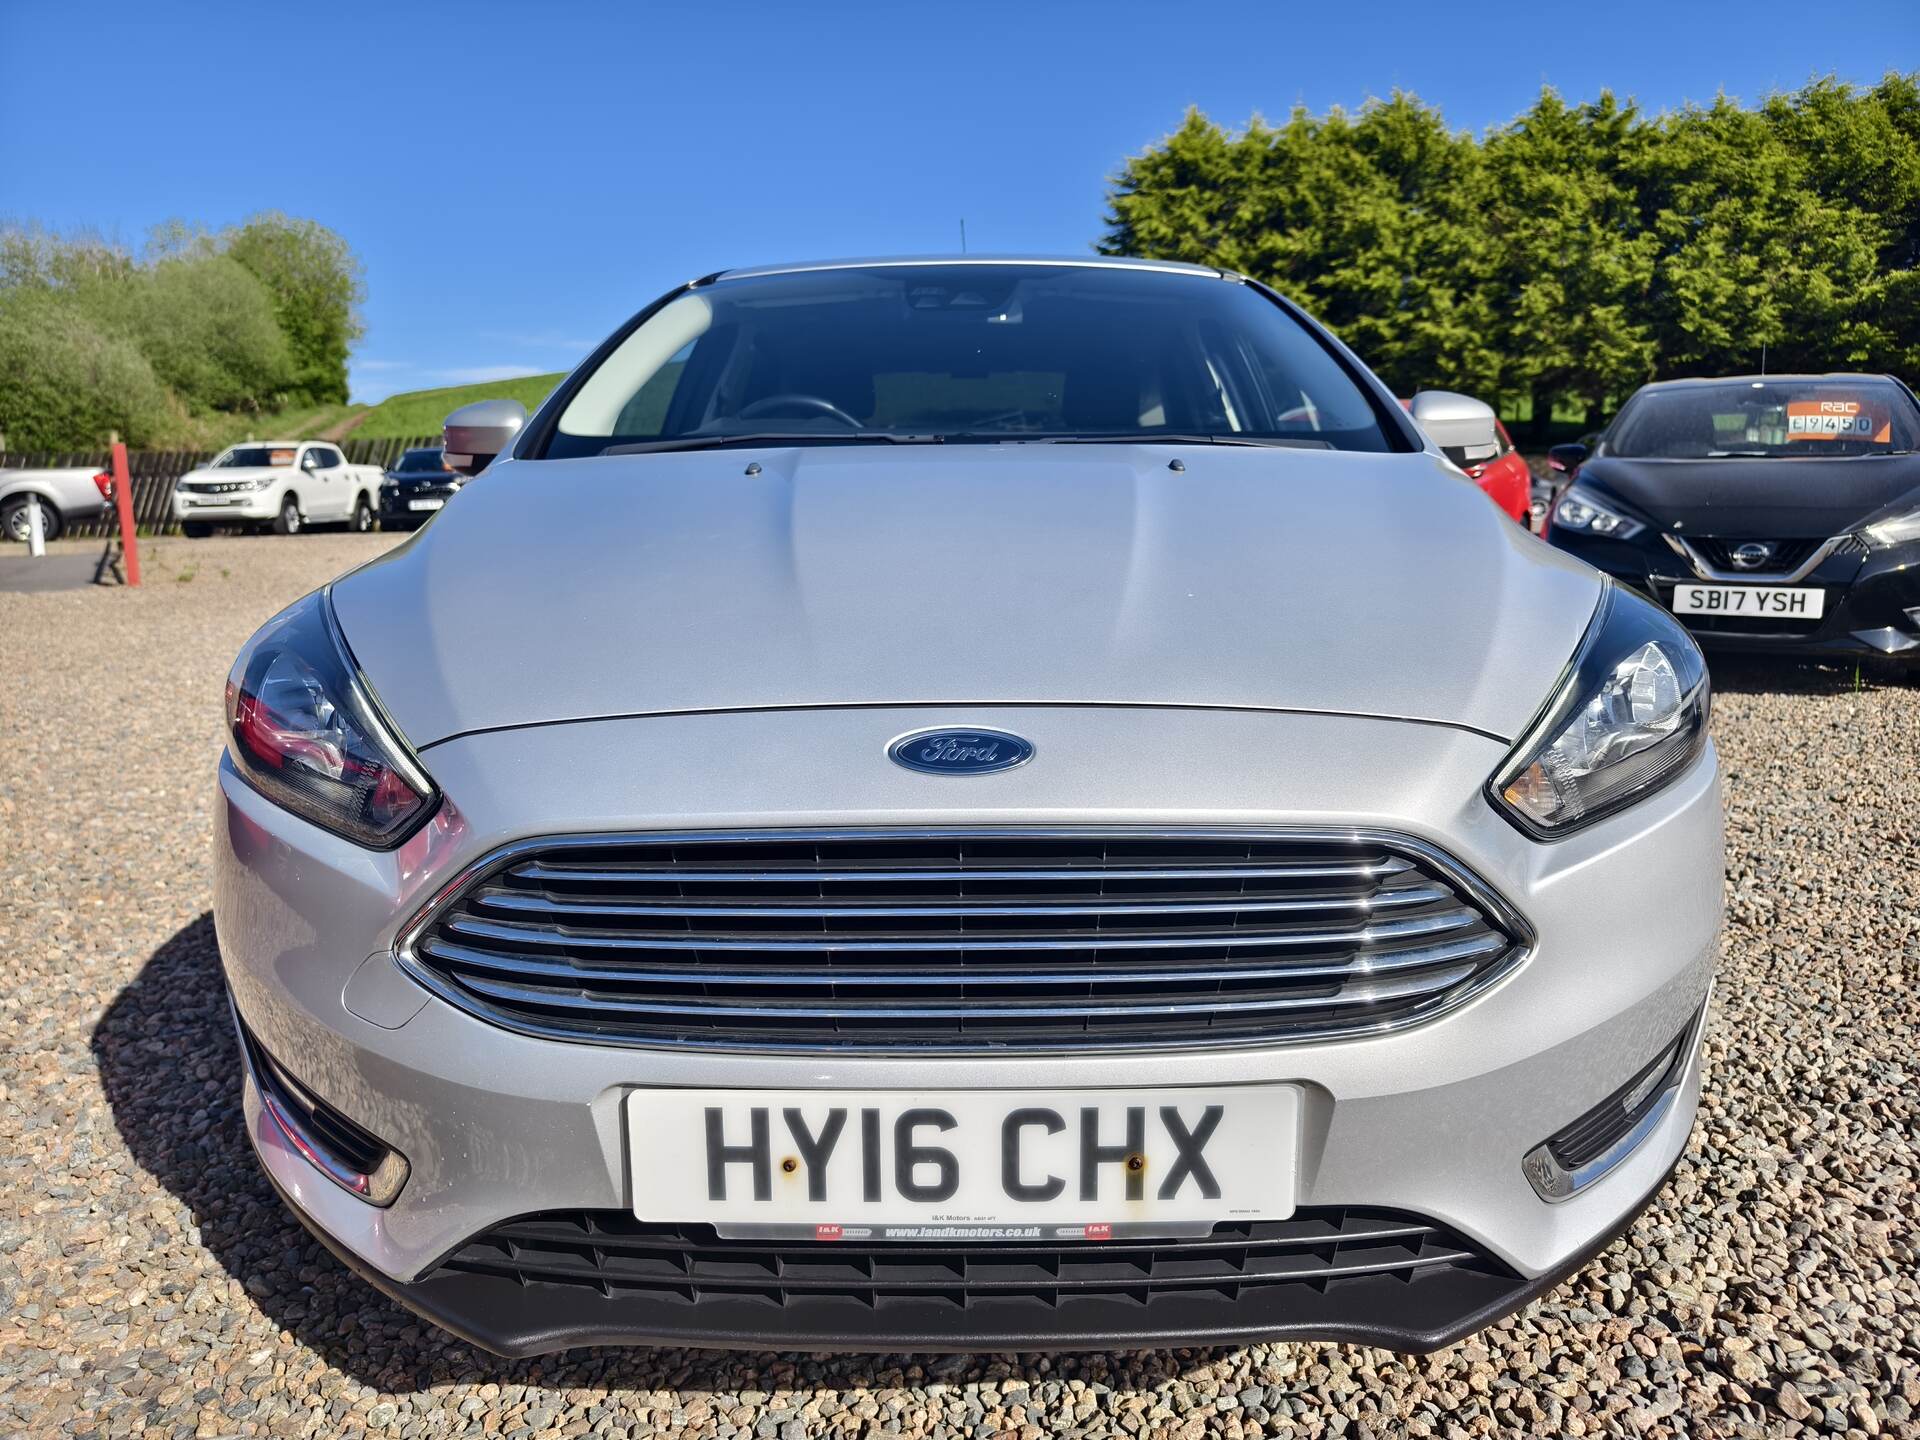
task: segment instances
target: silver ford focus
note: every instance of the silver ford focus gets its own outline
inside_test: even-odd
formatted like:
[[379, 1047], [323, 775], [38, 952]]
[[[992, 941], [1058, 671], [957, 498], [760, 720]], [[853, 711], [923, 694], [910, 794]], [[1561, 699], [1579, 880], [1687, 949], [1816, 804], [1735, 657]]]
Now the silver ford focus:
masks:
[[1450, 462], [1492, 450], [1492, 412], [1457, 395], [1421, 394], [1408, 414], [1355, 357], [1286, 300], [1236, 274], [1160, 263], [976, 260], [864, 261], [722, 272], [674, 290], [618, 330], [533, 416], [497, 401], [449, 417], [449, 463], [479, 476], [417, 536], [270, 620], [233, 665], [216, 843], [216, 922], [245, 1062], [245, 1117], [266, 1173], [307, 1226], [369, 1282], [456, 1333], [506, 1355], [618, 1342], [898, 1350], [1139, 1346], [1295, 1336], [1430, 1350], [1541, 1295], [1608, 1243], [1657, 1192], [1688, 1140], [1722, 901], [1722, 820], [1702, 658], [1666, 612], [1512, 526]]

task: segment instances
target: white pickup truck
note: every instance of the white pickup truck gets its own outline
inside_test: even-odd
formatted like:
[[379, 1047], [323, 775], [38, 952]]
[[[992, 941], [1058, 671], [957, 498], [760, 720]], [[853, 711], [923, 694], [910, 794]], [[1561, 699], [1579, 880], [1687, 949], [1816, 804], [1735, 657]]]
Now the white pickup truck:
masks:
[[206, 465], [181, 477], [176, 483], [171, 505], [187, 536], [197, 538], [210, 534], [215, 525], [269, 526], [278, 534], [293, 534], [309, 524], [346, 522], [355, 531], [372, 530], [382, 471], [376, 466], [349, 464], [336, 446], [323, 442], [249, 441], [225, 450]]
[[51, 541], [73, 524], [96, 517], [105, 510], [108, 478], [96, 465], [58, 468], [0, 468], [0, 534], [10, 541], [26, 542], [29, 531], [29, 497], [39, 498], [43, 539]]

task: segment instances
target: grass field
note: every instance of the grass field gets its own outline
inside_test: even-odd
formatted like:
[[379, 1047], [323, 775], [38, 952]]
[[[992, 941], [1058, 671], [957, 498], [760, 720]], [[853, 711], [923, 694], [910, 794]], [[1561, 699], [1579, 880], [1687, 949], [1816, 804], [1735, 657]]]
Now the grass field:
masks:
[[557, 373], [514, 379], [397, 394], [368, 409], [349, 433], [356, 438], [375, 439], [406, 438], [437, 433], [449, 411], [474, 401], [493, 398], [517, 398], [531, 412], [565, 376]]
[[299, 439], [328, 437], [330, 433], [345, 429], [355, 417], [370, 408], [363, 405], [337, 404], [318, 406], [304, 403], [281, 411], [254, 415], [214, 415], [205, 417], [198, 422], [204, 435], [204, 448], [217, 448], [248, 439]]

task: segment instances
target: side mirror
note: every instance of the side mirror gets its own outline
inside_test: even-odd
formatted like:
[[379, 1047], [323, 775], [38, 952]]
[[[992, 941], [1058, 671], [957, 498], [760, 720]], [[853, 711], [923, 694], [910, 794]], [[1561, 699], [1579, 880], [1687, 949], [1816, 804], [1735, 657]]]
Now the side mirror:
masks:
[[1448, 456], [1463, 467], [1495, 459], [1499, 453], [1495, 414], [1490, 405], [1468, 396], [1448, 391], [1421, 391], [1413, 397], [1408, 407], [1412, 419]]
[[482, 472], [497, 455], [509, 449], [527, 421], [528, 411], [518, 400], [499, 398], [474, 402], [455, 411], [445, 418], [443, 436], [443, 462], [448, 469], [469, 477]]
[[1568, 442], [1551, 446], [1548, 452], [1548, 462], [1551, 469], [1572, 476], [1591, 453], [1588, 445], [1582, 442]]

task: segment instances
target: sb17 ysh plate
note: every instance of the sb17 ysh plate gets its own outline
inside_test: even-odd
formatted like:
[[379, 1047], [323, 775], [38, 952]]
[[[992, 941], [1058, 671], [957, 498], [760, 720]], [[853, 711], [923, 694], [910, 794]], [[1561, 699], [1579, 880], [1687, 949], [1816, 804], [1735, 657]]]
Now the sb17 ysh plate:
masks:
[[1821, 587], [1807, 587], [1682, 584], [1676, 587], [1672, 609], [1677, 614], [1696, 614], [1754, 618], [1817, 619], [1823, 616], [1825, 592]]
[[1219, 1220], [1287, 1218], [1294, 1208], [1299, 1091], [1285, 1084], [1162, 1089], [916, 1092], [641, 1089], [628, 1094], [626, 1116], [634, 1211], [644, 1221], [712, 1224], [729, 1236], [968, 1240], [1129, 1237], [1207, 1233]]

